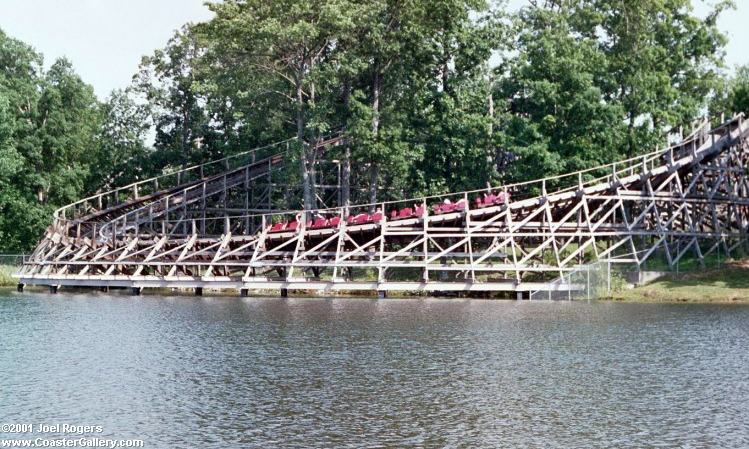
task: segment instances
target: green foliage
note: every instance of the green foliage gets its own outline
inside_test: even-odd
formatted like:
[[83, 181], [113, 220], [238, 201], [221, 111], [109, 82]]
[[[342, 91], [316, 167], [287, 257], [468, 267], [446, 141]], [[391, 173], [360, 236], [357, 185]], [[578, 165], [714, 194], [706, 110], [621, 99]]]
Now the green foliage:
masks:
[[88, 193], [123, 185], [173, 168], [223, 157], [249, 148], [295, 136], [297, 140], [283, 178], [290, 184], [303, 186], [303, 195], [287, 194], [283, 199], [286, 207], [317, 207], [316, 185], [326, 183], [311, 144], [329, 132], [342, 131], [346, 143], [327, 152], [326, 159], [339, 159], [344, 170], [344, 197], [355, 203], [482, 188], [489, 184], [526, 180], [577, 170], [646, 152], [666, 143], [664, 136], [695, 119], [708, 105], [714, 114], [749, 111], [749, 68], [741, 68], [731, 80], [720, 79], [725, 38], [717, 29], [717, 18], [732, 2], [722, 0], [704, 20], [693, 15], [691, 1], [551, 0], [530, 2], [516, 14], [506, 13], [504, 3], [481, 0], [395, 1], [387, 0], [225, 0], [207, 5], [215, 14], [211, 21], [183, 27], [160, 49], [144, 57], [131, 85], [100, 103], [64, 58], [43, 69], [42, 56], [25, 44], [0, 32], [0, 251], [28, 251], [50, 221], [51, 211]]
[[640, 1], [597, 0], [588, 3], [586, 16], [595, 17], [586, 24], [582, 32], [600, 29], [604, 32], [598, 39], [608, 60], [609, 74], [602, 85], [605, 97], [621, 105], [625, 112], [628, 128], [627, 154], [633, 155], [644, 148], [656, 146], [664, 131], [669, 131], [680, 125], [688, 125], [705, 105], [706, 96], [718, 85], [719, 78], [717, 69], [721, 67], [726, 37], [717, 29], [716, 22], [721, 12], [733, 5], [730, 1], [720, 2], [706, 19], [702, 20], [692, 14], [691, 0], [673, 0], [662, 2]]
[[167, 158], [179, 146], [185, 152], [184, 139], [191, 134], [203, 143], [198, 152], [203, 158], [232, 151], [240, 145], [298, 136], [301, 154], [293, 168], [305, 190], [304, 206], [311, 207], [317, 161], [306, 145], [329, 130], [344, 129], [350, 145], [340, 157], [353, 163], [353, 178], [368, 194], [354, 198], [360, 202], [383, 199], [477, 188], [500, 181], [523, 180], [577, 170], [645, 152], [665, 143], [664, 135], [695, 118], [705, 106], [707, 95], [718, 86], [724, 36], [716, 28], [717, 17], [731, 2], [721, 2], [704, 21], [692, 16], [690, 0], [655, 2], [600, 0], [534, 2], [511, 17], [499, 5], [477, 0], [442, 0], [436, 3], [344, 0], [263, 2], [233, 0], [208, 5], [217, 14], [211, 21], [180, 31], [164, 50], [143, 61], [150, 76], [141, 76], [139, 85], [156, 110], [157, 154]]
[[712, 100], [710, 106], [710, 111], [712, 116], [718, 118], [721, 114], [726, 117], [730, 117], [737, 113], [743, 113], [749, 116], [749, 66], [738, 67], [734, 76], [724, 80]]
[[519, 55], [511, 64], [509, 73], [499, 85], [499, 91], [503, 98], [508, 98], [506, 136], [508, 149], [519, 156], [521, 163], [514, 167], [510, 178], [518, 180], [563, 173], [605, 163], [619, 158], [624, 133], [623, 110], [618, 104], [603, 101], [603, 93], [598, 81], [609, 72], [607, 58], [596, 40], [581, 38], [573, 27], [576, 20], [575, 11], [526, 8], [521, 11], [515, 24], [517, 30]]
[[677, 0], [665, 2], [602, 0], [587, 0], [578, 2], [549, 1], [543, 6], [530, 6], [522, 9], [516, 18], [515, 27], [517, 58], [511, 59], [498, 87], [499, 97], [507, 99], [504, 117], [507, 149], [519, 155], [520, 161], [511, 171], [512, 179], [571, 171], [649, 151], [666, 143], [664, 135], [682, 125], [687, 126], [705, 107], [708, 96], [719, 84], [719, 75], [725, 38], [716, 27], [717, 16], [731, 4], [723, 1], [704, 21], [691, 15], [691, 0]]
[[[143, 57], [139, 72], [135, 75], [131, 91], [148, 102], [155, 133], [155, 145], [159, 150], [153, 162], [158, 167], [185, 166], [200, 162], [206, 157], [213, 156], [212, 148], [203, 148], [202, 144], [207, 139], [206, 132], [208, 118], [201, 104], [201, 99], [195, 89], [198, 54], [200, 50], [195, 37], [189, 30], [183, 29], [174, 35], [163, 50], [157, 50], [153, 55]], [[127, 107], [132, 110], [132, 106]]]
[[94, 96], [92, 88], [83, 82], [73, 69], [69, 61], [63, 58], [54, 62], [46, 73], [42, 68], [42, 57], [30, 47], [0, 32], [0, 251], [27, 251], [34, 245], [51, 219], [52, 211], [58, 207], [76, 200], [97, 187], [96, 179], [90, 178], [91, 168], [96, 159], [90, 156], [99, 154], [101, 120], [100, 104]]
[[96, 141], [94, 159], [87, 184], [89, 186], [97, 186], [103, 190], [109, 190], [117, 186], [126, 185], [153, 174], [156, 165], [154, 152], [147, 148], [145, 144], [150, 127], [150, 108], [148, 104], [138, 104], [129, 96], [127, 91], [115, 90], [105, 102], [98, 108], [101, 115], [101, 125], [95, 137]]

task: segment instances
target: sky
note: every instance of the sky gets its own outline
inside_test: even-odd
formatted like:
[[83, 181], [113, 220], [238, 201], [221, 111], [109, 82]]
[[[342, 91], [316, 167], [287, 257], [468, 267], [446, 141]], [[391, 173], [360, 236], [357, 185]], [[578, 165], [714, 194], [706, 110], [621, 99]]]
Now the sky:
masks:
[[[44, 54], [46, 67], [59, 57], [65, 56], [70, 59], [83, 80], [92, 85], [98, 97], [103, 100], [114, 89], [126, 87], [135, 73], [142, 56], [164, 46], [175, 30], [188, 22], [199, 22], [209, 19], [212, 14], [204, 5], [204, 0], [0, 0], [0, 26], [6, 33], [31, 45], [38, 51]], [[729, 38], [725, 63], [730, 67], [749, 63], [749, 53], [742, 48], [742, 43], [749, 42], [749, 0], [737, 0], [738, 9], [730, 11], [721, 18], [719, 25]], [[696, 14], [704, 16], [714, 1], [694, 0]], [[509, 8], [516, 9], [527, 4], [527, 0], [509, 0]]]

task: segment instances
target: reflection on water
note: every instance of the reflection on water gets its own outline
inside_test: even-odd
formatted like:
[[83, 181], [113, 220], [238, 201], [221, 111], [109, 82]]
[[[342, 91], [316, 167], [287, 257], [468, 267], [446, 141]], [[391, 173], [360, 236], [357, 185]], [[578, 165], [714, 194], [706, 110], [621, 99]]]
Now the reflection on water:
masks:
[[5, 293], [0, 299], [0, 421], [103, 425], [101, 437], [140, 438], [153, 448], [306, 447], [745, 447], [749, 445], [749, 349], [749, 307], [741, 306], [489, 301], [472, 300], [258, 299], [59, 294]]

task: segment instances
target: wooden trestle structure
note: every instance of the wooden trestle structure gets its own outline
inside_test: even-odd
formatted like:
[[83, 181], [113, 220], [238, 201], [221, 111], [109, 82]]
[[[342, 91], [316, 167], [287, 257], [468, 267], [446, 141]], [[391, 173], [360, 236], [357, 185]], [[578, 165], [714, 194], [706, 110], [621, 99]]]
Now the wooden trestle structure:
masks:
[[[413, 291], [524, 291], [576, 289], [576, 285], [551, 281], [586, 264], [603, 260], [640, 267], [650, 259], [661, 257], [671, 267], [687, 254], [702, 261], [716, 250], [733, 256], [746, 250], [749, 212], [747, 125], [740, 115], [711, 130], [704, 120], [691, 135], [675, 146], [631, 159], [570, 174], [490, 189], [391, 203], [324, 209], [311, 218], [311, 211], [277, 211], [280, 195], [273, 190], [272, 177], [286, 159], [285, 142], [265, 151], [268, 156], [260, 159], [255, 150], [90, 197], [58, 210], [50, 228], [17, 275], [20, 284], [103, 287], [154, 288], [166, 287], [236, 289], [246, 293], [254, 289]], [[334, 138], [319, 144], [319, 151], [340, 140]]]

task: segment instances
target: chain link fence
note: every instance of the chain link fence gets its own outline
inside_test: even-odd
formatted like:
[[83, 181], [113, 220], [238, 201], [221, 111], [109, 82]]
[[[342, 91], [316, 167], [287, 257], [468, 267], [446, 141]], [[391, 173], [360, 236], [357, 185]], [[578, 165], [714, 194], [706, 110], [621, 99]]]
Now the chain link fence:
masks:
[[30, 256], [26, 254], [0, 254], [0, 265], [5, 266], [16, 267], [20, 267], [27, 259]]
[[620, 289], [625, 283], [624, 276], [616, 266], [610, 261], [605, 260], [590, 264], [578, 266], [550, 283], [548, 290], [539, 290], [530, 292], [529, 299], [534, 300], [564, 300], [595, 299], [608, 296], [614, 291]]

